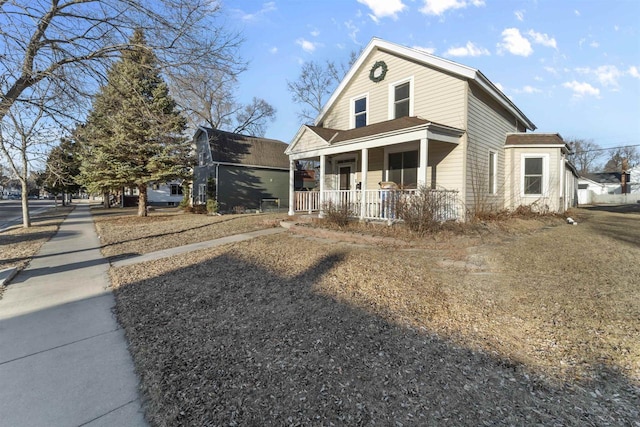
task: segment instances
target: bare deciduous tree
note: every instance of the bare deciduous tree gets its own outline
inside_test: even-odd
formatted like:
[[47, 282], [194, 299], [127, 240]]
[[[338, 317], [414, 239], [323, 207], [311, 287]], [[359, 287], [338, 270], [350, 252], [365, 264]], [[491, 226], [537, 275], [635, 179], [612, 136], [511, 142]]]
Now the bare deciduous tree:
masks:
[[633, 167], [639, 163], [640, 163], [640, 153], [635, 146], [624, 146], [609, 150], [609, 158], [605, 164], [604, 170], [608, 172], [621, 172], [623, 168], [623, 162], [626, 158], [626, 167]]
[[571, 159], [580, 175], [596, 172], [598, 165], [596, 162], [601, 158], [602, 154], [601, 147], [592, 140], [586, 139], [570, 138], [567, 142], [572, 150]]
[[[227, 32], [224, 26], [217, 22], [220, 6], [216, 0], [158, 0], [151, 2], [144, 0], [0, 0], [0, 127], [0, 146], [4, 157], [11, 157], [10, 151], [16, 147], [20, 157], [28, 157], [22, 164], [26, 168], [30, 159], [28, 147], [38, 140], [33, 138], [36, 127], [34, 123], [27, 123], [25, 112], [41, 108], [42, 114], [38, 120], [46, 119], [66, 126], [83, 119], [86, 109], [81, 107], [103, 82], [110, 65], [121, 52], [129, 47], [129, 39], [135, 28], [142, 29], [148, 36], [150, 46], [157, 54], [162, 70], [169, 78], [188, 75], [192, 64], [197, 63], [200, 72], [235, 73], [244, 68], [244, 62], [235, 54], [242, 40], [238, 34]], [[62, 99], [73, 100], [75, 107], [37, 100], [37, 93], [53, 93]], [[29, 138], [26, 145], [17, 144], [19, 133], [17, 124]], [[23, 193], [23, 212], [25, 227], [29, 224], [25, 193]], [[28, 176], [26, 169], [18, 175]], [[13, 128], [14, 135], [6, 134]], [[22, 116], [22, 121], [12, 120]]]

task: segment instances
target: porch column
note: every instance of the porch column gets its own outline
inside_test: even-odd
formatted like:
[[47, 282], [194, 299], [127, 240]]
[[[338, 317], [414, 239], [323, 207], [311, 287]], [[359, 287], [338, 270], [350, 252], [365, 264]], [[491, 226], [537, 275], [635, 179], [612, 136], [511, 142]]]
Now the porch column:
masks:
[[427, 175], [428, 153], [428, 139], [423, 137], [420, 141], [419, 156], [418, 179], [418, 188], [427, 185]]
[[288, 215], [291, 216], [295, 215], [295, 161], [290, 158], [289, 165], [290, 169], [289, 170], [289, 208]]
[[326, 155], [322, 154], [324, 155], [320, 155], [320, 171], [319, 192], [320, 190], [319, 197], [319, 216], [321, 219], [324, 215], [323, 209], [325, 201], [324, 198], [325, 181], [326, 161]]
[[360, 205], [360, 220], [364, 220], [366, 215], [366, 211], [367, 203], [366, 196], [368, 169], [368, 148], [363, 148], [361, 152], [361, 176]]

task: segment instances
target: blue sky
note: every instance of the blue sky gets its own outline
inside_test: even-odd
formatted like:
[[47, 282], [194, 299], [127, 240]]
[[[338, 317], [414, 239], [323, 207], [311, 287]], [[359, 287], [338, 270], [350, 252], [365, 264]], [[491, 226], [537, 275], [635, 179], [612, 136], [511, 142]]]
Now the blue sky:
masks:
[[254, 96], [264, 98], [277, 108], [277, 118], [267, 131], [265, 136], [290, 142], [301, 124], [296, 113], [300, 108], [292, 102], [286, 83], [297, 78], [302, 63], [309, 60], [347, 62], [350, 51], [360, 51], [374, 36], [409, 47], [418, 47], [434, 54], [480, 70], [509, 97], [538, 127], [537, 132], [558, 132], [565, 138], [591, 139], [603, 147], [640, 144], [640, 0], [319, 0], [234, 1], [222, 1], [227, 26], [243, 33], [245, 40], [241, 53], [250, 63], [250, 69], [241, 76], [238, 97], [246, 103]]

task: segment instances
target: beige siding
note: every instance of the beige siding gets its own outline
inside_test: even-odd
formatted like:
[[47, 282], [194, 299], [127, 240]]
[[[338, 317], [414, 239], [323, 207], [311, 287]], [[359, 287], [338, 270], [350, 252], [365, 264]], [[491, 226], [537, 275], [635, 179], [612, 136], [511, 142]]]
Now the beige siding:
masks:
[[427, 179], [427, 185], [432, 188], [462, 191], [463, 186], [462, 177], [463, 177], [462, 170], [463, 146], [433, 141], [429, 141]]
[[305, 128], [302, 132], [302, 134], [297, 141], [295, 148], [295, 152], [298, 152], [310, 150], [316, 148], [326, 147], [328, 145], [319, 136], [309, 129]]
[[[362, 95], [368, 95], [369, 102], [368, 119], [369, 124], [389, 120], [389, 91], [390, 85], [406, 79], [413, 78], [414, 86], [414, 106], [413, 115], [438, 123], [464, 129], [465, 81], [462, 79], [424, 65], [418, 64], [382, 51], [374, 51], [358, 71], [328, 112], [323, 123], [324, 127], [340, 129], [350, 129], [351, 100]], [[387, 64], [388, 70], [385, 79], [377, 84], [369, 80], [369, 72], [374, 63], [382, 60]]]
[[[564, 172], [560, 148], [532, 147], [512, 147], [505, 150], [507, 160], [505, 167], [505, 174], [506, 180], [511, 188], [505, 192], [505, 207], [508, 209], [515, 209], [519, 206], [524, 205], [533, 205], [536, 210], [547, 210], [556, 212], [562, 210], [562, 205], [561, 176]], [[546, 160], [546, 173], [543, 178], [545, 181], [543, 194], [539, 196], [535, 196], [525, 195], [522, 187], [523, 175], [523, 155], [537, 156], [538, 155], [543, 156]]]
[[[500, 209], [504, 206], [505, 190], [509, 193], [503, 172], [505, 167], [505, 156], [504, 145], [507, 132], [525, 131], [521, 124], [516, 127], [516, 118], [505, 109], [483, 92], [473, 83], [469, 82], [468, 99], [467, 136], [468, 151], [466, 160], [466, 203], [469, 209]], [[489, 194], [489, 152], [497, 152], [497, 183], [495, 195]]]

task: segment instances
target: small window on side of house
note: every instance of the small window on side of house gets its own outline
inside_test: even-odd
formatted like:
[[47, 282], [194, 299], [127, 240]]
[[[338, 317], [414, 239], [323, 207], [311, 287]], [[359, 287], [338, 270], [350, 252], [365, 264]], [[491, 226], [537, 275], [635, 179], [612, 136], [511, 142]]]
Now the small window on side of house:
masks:
[[198, 156], [198, 162], [199, 166], [203, 166], [204, 164], [204, 152], [200, 152]]
[[183, 190], [181, 185], [175, 184], [171, 184], [170, 188], [171, 192], [171, 195], [175, 196], [178, 195], [183, 195]]
[[488, 180], [489, 178], [488, 187], [488, 194], [496, 194], [497, 190], [497, 176], [496, 172], [497, 166], [497, 153], [489, 151], [489, 160], [488, 158], [489, 165]]
[[542, 195], [543, 191], [543, 157], [524, 157], [524, 195]]

